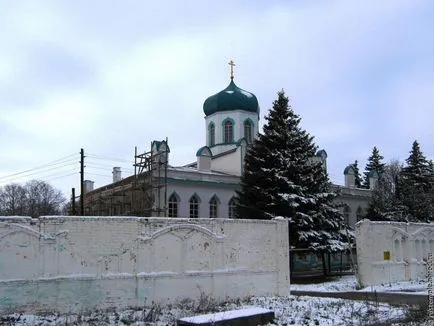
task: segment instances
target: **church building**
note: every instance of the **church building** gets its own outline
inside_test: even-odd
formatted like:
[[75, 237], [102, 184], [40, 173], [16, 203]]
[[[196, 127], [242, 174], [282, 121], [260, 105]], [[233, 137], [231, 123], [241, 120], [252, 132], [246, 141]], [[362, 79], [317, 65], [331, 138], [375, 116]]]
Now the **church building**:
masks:
[[[136, 174], [122, 179], [119, 168], [113, 169], [113, 183], [94, 190], [92, 181], [85, 181], [86, 192], [84, 199], [85, 215], [165, 216], [170, 217], [209, 218], [235, 218], [235, 190], [240, 189], [240, 177], [243, 173], [244, 159], [247, 148], [259, 132], [260, 107], [256, 95], [237, 86], [234, 81], [233, 69], [234, 63], [230, 61], [231, 71], [229, 85], [221, 91], [207, 98], [204, 102], [205, 125], [204, 146], [197, 150], [195, 162], [183, 166], [171, 166], [169, 159], [170, 149], [167, 140], [152, 142], [150, 151], [136, 156]], [[370, 191], [366, 189], [358, 189], [350, 182], [344, 186], [333, 185], [333, 189], [339, 193], [338, 201], [343, 203], [344, 213], [350, 225], [354, 225], [357, 219], [356, 212], [360, 213], [366, 209], [370, 196]], [[320, 160], [326, 169], [327, 153], [320, 149], [314, 159]]]

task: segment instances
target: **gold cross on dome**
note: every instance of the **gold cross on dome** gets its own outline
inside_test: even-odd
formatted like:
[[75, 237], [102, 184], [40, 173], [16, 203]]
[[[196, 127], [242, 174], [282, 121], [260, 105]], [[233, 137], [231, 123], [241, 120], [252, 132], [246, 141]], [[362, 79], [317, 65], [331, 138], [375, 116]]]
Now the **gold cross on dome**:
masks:
[[233, 67], [234, 69], [235, 64], [233, 60], [230, 60], [228, 64], [232, 67], [230, 68], [231, 70], [230, 78], [233, 80], [234, 76], [233, 71]]

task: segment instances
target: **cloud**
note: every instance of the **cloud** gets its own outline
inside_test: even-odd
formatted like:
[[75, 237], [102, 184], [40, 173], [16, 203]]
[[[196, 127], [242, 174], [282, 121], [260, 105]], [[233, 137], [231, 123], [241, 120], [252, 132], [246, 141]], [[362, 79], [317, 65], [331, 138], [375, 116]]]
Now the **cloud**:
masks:
[[[362, 169], [373, 145], [377, 145], [388, 159], [406, 157], [413, 138], [418, 138], [429, 155], [434, 155], [428, 145], [433, 133], [427, 121], [432, 120], [430, 91], [434, 81], [428, 72], [432, 70], [433, 45], [430, 39], [432, 5], [427, 1], [390, 1], [351, 2], [341, 1], [317, 2], [220, 2], [211, 4], [197, 1], [178, 2], [172, 1], [148, 2], [130, 0], [109, 5], [104, 1], [48, 1], [42, 6], [32, 3], [23, 4], [8, 2], [0, 14], [0, 28], [11, 32], [1, 34], [0, 41], [7, 45], [0, 55], [0, 126], [8, 126], [2, 134], [9, 139], [8, 152], [16, 164], [7, 168], [0, 166], [0, 174], [29, 167], [29, 154], [35, 164], [84, 149], [89, 152], [131, 161], [136, 144], [140, 151], [148, 150], [151, 140], [169, 138], [172, 164], [183, 164], [195, 160], [195, 151], [206, 141], [202, 105], [205, 98], [224, 88], [229, 83], [227, 61], [232, 58], [236, 61], [235, 80], [239, 86], [256, 94], [261, 107], [261, 124], [277, 93], [282, 87], [291, 99], [294, 110], [303, 117], [302, 124], [315, 138], [317, 144], [328, 152], [330, 173], [334, 181], [343, 182], [342, 169], [357, 158]], [[61, 179], [58, 184], [65, 190], [78, 183], [75, 179]], [[97, 179], [97, 185], [110, 181], [110, 171], [103, 171], [108, 177]]]

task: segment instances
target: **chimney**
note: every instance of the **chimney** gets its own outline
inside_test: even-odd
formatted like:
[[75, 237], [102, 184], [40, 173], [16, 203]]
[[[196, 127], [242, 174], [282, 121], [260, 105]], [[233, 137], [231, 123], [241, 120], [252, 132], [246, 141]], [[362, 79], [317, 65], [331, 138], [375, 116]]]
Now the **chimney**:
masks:
[[322, 150], [317, 151], [316, 155], [319, 159], [322, 164], [324, 171], [327, 172], [327, 158], [328, 156], [325, 150], [324, 149], [320, 149]]
[[377, 183], [378, 179], [378, 174], [375, 170], [371, 170], [368, 175], [369, 181], [369, 189], [372, 190], [374, 189]]
[[113, 167], [113, 173], [112, 171], [113, 177], [113, 183], [114, 183], [118, 182], [122, 180], [121, 169], [120, 167]]
[[347, 166], [344, 171], [345, 181], [345, 186], [348, 187], [355, 187], [355, 173], [354, 168], [352, 164], [351, 164]]
[[90, 180], [84, 180], [84, 192], [85, 194], [89, 192], [94, 190], [94, 182]]
[[212, 152], [211, 151], [206, 145], [198, 150], [196, 154], [197, 158], [197, 169], [200, 171], [210, 171], [211, 169]]

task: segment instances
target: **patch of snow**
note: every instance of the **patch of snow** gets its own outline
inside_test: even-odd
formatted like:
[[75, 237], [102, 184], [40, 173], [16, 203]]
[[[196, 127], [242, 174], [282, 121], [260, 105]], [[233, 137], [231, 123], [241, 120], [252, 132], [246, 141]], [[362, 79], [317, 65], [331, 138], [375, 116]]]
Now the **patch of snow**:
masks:
[[290, 287], [291, 290], [305, 291], [328, 292], [341, 292], [356, 291], [356, 287], [357, 283], [354, 275], [347, 275], [349, 276], [344, 276], [332, 281], [328, 281], [320, 283], [308, 284], [296, 284], [292, 283]]
[[226, 311], [207, 314], [190, 317], [181, 318], [180, 320], [186, 322], [200, 324], [210, 322], [216, 323], [215, 322], [234, 319], [244, 317], [267, 313], [271, 312], [270, 310], [262, 308], [254, 307], [249, 307], [243, 309]]
[[124, 273], [118, 273], [110, 272], [108, 273], [102, 274], [102, 277], [105, 278], [110, 278], [108, 279], [117, 278], [130, 278], [135, 277], [135, 274], [123, 272]]
[[185, 274], [190, 275], [212, 274], [222, 274], [231, 273], [244, 272], [248, 272], [249, 270], [245, 267], [240, 267], [236, 268], [233, 268], [217, 269], [213, 271], [201, 270], [189, 270], [185, 271]]
[[72, 274], [55, 276], [49, 277], [51, 276], [41, 277], [37, 279], [40, 280], [53, 280], [72, 279], [76, 280], [81, 279], [93, 279], [97, 278], [97, 275], [95, 274], [83, 274], [77, 273], [79, 274]]
[[148, 277], [165, 276], [170, 276], [177, 275], [177, 273], [170, 271], [162, 271], [158, 272], [149, 272], [151, 273], [143, 272], [137, 273], [137, 277]]
[[389, 292], [398, 293], [413, 294], [411, 293], [418, 294], [428, 294], [428, 280], [412, 280], [414, 281], [399, 282], [393, 283], [389, 283], [378, 285], [368, 286], [364, 288], [359, 290], [363, 292]]
[[341, 277], [332, 280], [319, 283], [307, 284], [297, 284], [291, 283], [290, 290], [321, 292], [348, 292], [352, 291], [363, 292], [375, 292], [382, 293], [387, 292], [411, 294], [428, 294], [428, 284], [427, 280], [417, 280], [405, 282], [400, 282], [369, 286], [361, 289], [358, 288], [356, 279], [354, 275], [350, 275]]

